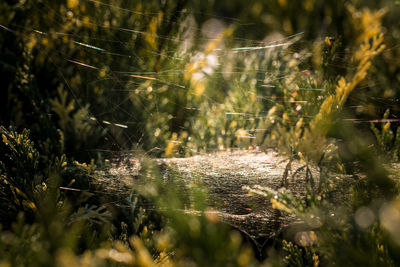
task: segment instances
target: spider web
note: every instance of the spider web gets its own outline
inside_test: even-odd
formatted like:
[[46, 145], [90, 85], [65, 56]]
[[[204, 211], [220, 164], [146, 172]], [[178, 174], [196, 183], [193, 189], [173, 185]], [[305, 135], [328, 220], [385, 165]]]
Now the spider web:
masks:
[[[101, 10], [91, 17], [77, 16], [76, 20], [87, 28], [99, 30], [82, 33], [68, 32], [45, 32], [44, 28], [63, 28], [62, 22], [65, 16], [75, 16], [70, 9], [63, 13], [44, 3], [38, 4], [34, 7], [43, 11], [53, 12], [57, 15], [53, 19], [41, 21], [43, 28], [30, 28], [19, 25], [0, 25], [1, 29], [15, 34], [30, 33], [43, 39], [52, 34], [57, 39], [69, 39], [64, 45], [73, 45], [75, 53], [71, 53], [56, 46], [47, 53], [48, 60], [57, 71], [70, 95], [80, 107], [84, 108], [84, 100], [90, 100], [96, 85], [108, 89], [103, 94], [107, 108], [103, 110], [98, 110], [92, 105], [87, 119], [96, 123], [97, 127], [109, 129], [108, 140], [118, 152], [129, 147], [145, 148], [147, 154], [156, 151], [165, 152], [166, 141], [163, 137], [151, 142], [151, 147], [147, 146], [149, 131], [146, 126], [156, 113], [167, 115], [169, 124], [173, 125], [174, 131], [179, 130], [186, 131], [190, 134], [192, 125], [186, 123], [187, 118], [197, 119], [195, 114], [206, 107], [201, 105], [205, 100], [211, 106], [224, 106], [224, 96], [229, 97], [230, 89], [224, 89], [230, 81], [242, 81], [255, 78], [256, 84], [257, 101], [264, 103], [262, 109], [255, 114], [250, 113], [245, 109], [224, 110], [224, 115], [228, 122], [238, 117], [246, 121], [259, 121], [267, 116], [269, 107], [283, 101], [282, 96], [267, 92], [275, 87], [276, 82], [290, 78], [291, 74], [276, 67], [270, 68], [262, 64], [270, 57], [272, 64], [279, 64], [273, 55], [297, 59], [297, 66], [300, 72], [308, 72], [307, 67], [301, 65], [310, 59], [311, 55], [304, 52], [303, 32], [287, 36], [265, 32], [265, 40], [249, 39], [234, 35], [229, 42], [225, 41], [217, 42], [222, 33], [232, 25], [242, 30], [252, 26], [251, 22], [229, 17], [203, 14], [203, 23], [198, 23], [194, 17], [200, 13], [188, 10], [178, 11], [181, 17], [177, 24], [177, 32], [166, 35], [162, 35], [156, 31], [151, 32], [135, 27], [121, 27], [112, 23], [106, 24], [98, 18], [102, 13], [106, 14], [116, 10], [125, 16], [131, 15], [150, 22], [159, 15], [159, 12], [144, 12], [94, 0], [88, 0], [87, 3], [93, 3]], [[357, 99], [357, 95], [351, 102], [360, 104], [346, 107], [352, 109], [362, 108], [372, 99], [387, 106], [397, 105], [398, 99], [392, 99], [390, 103], [386, 98]], [[123, 35], [128, 35], [143, 42], [153, 39], [156, 44], [152, 49], [147, 49], [147, 55], [135, 49], [135, 45]], [[89, 77], [78, 90], [74, 88], [67, 76], [71, 75], [71, 70], [83, 77]], [[163, 61], [178, 62], [175, 66], [171, 64], [165, 64], [171, 67], [157, 70], [145, 62], [150, 58], [157, 62], [161, 56]], [[193, 80], [207, 85], [212, 84], [213, 90], [204, 89], [200, 97], [193, 89]], [[230, 69], [223, 66], [228, 60], [236, 57], [244, 61], [242, 65], [237, 65]], [[179, 118], [167, 107], [164, 111], [161, 104], [165, 99], [179, 110]], [[323, 88], [299, 87], [299, 91], [311, 91], [323, 97], [325, 93]], [[180, 98], [168, 96], [181, 91], [186, 96], [197, 101], [175, 101]], [[259, 138], [251, 133], [266, 130], [250, 127], [242, 138]], [[256, 61], [260, 59], [253, 69], [246, 66], [246, 58], [252, 58]], [[192, 71], [186, 67], [190, 63], [195, 70], [188, 81], [181, 79]], [[167, 11], [161, 23], [170, 23], [172, 16]], [[217, 43], [212, 52], [206, 52], [207, 45]], [[166, 131], [155, 126], [154, 136]], [[364, 122], [383, 122], [379, 119], [361, 121]], [[137, 106], [135, 110], [126, 107], [133, 103]], [[160, 50], [157, 45], [163, 42], [167, 44]], [[252, 92], [244, 92], [244, 96], [251, 98]], [[61, 66], [56, 64], [61, 57], [64, 62]], [[106, 58], [107, 65], [101, 64], [102, 58]], [[128, 97], [130, 93], [135, 93], [135, 99]], [[136, 67], [142, 64], [148, 66], [143, 69]], [[136, 62], [130, 68], [128, 61]], [[396, 117], [386, 121], [399, 121]], [[117, 65], [123, 60], [122, 69]], [[168, 93], [159, 93], [167, 88]], [[294, 105], [302, 105], [292, 100]], [[347, 55], [343, 55], [344, 62]], [[219, 79], [225, 76], [230, 78]]]

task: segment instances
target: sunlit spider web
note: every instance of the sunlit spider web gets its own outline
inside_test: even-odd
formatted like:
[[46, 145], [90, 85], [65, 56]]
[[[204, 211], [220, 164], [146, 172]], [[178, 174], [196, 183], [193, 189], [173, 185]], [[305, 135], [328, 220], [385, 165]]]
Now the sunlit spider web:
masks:
[[[233, 35], [222, 41], [217, 40], [232, 25], [245, 30], [251, 22], [229, 17], [201, 14], [204, 20], [200, 23], [195, 20], [196, 12], [184, 9], [178, 11], [180, 18], [174, 25], [176, 29], [167, 35], [160, 34], [157, 27], [161, 28], [161, 23], [171, 22], [170, 10], [164, 13], [164, 18], [157, 22], [160, 10], [143, 11], [94, 0], [87, 0], [85, 4], [93, 4], [99, 9], [91, 13], [83, 11], [73, 13], [81, 7], [55, 9], [45, 3], [36, 4], [35, 8], [56, 14], [52, 19], [40, 21], [38, 28], [31, 28], [24, 25], [0, 25], [2, 31], [18, 34], [33, 35], [44, 47], [48, 39], [57, 40], [61, 43], [47, 50], [46, 56], [59, 75], [71, 97], [83, 108], [86, 101], [91, 103], [91, 109], [87, 119], [96, 122], [97, 127], [109, 129], [108, 140], [114, 149], [131, 151], [136, 147], [149, 152], [164, 152], [170, 138], [174, 142], [182, 142], [171, 138], [172, 132], [186, 131], [189, 139], [193, 131], [193, 123], [187, 123], [196, 119], [196, 113], [202, 110], [208, 116], [222, 115], [207, 113], [206, 107], [215, 106], [227, 106], [224, 102], [234, 87], [233, 83], [254, 80], [255, 90], [247, 92], [245, 87], [241, 96], [251, 99], [253, 94], [257, 94], [254, 101], [262, 103], [256, 113], [249, 112], [248, 108], [224, 109], [222, 116], [229, 122], [239, 118], [243, 121], [259, 121], [267, 116], [269, 108], [276, 103], [285, 101], [280, 91], [271, 92], [281, 80], [290, 79], [292, 75], [286, 68], [296, 67], [299, 72], [308, 75], [309, 71], [307, 63], [312, 56], [305, 48], [302, 38], [304, 33], [300, 32], [286, 36], [277, 33], [266, 32], [263, 40], [249, 39]], [[374, 97], [359, 99], [355, 96], [351, 103], [360, 103], [345, 108], [352, 109], [361, 109], [367, 105], [368, 101], [374, 100], [386, 107], [397, 105], [396, 99], [378, 98]], [[248, 123], [239, 137], [253, 139], [259, 138], [254, 132], [266, 130], [257, 128], [257, 124]], [[116, 11], [122, 17], [135, 17], [139, 26], [114, 23], [112, 15]], [[84, 29], [80, 31], [69, 30], [64, 32], [51, 29], [64, 29], [63, 21], [73, 20], [75, 25], [81, 25]], [[306, 86], [295, 88], [299, 91], [308, 91], [325, 96], [325, 88]], [[103, 110], [96, 109], [96, 101], [91, 100], [96, 89], [103, 99]], [[70, 79], [71, 73], [75, 73], [84, 79], [79, 88], [75, 88]], [[289, 100], [299, 112], [305, 100]], [[349, 119], [358, 122], [383, 122], [380, 118], [364, 120]], [[242, 64], [235, 63], [228, 67], [228, 60], [243, 60]], [[279, 65], [279, 57], [288, 63], [284, 66]], [[394, 117], [386, 120], [394, 122], [399, 120]], [[215, 46], [212, 51], [208, 51], [210, 44]], [[156, 67], [160, 60], [162, 61], [162, 67]], [[137, 49], [139, 42], [144, 48]], [[192, 148], [191, 153], [200, 153]], [[165, 43], [160, 50], [160, 43]], [[154, 64], [146, 64], [150, 60]], [[160, 127], [165, 123], [168, 127]], [[210, 150], [221, 148], [216, 146]], [[58, 64], [60, 58], [64, 61]], [[104, 20], [101, 16], [109, 17]], [[205, 101], [209, 105], [202, 105]], [[148, 123], [153, 120], [157, 123]], [[189, 74], [190, 78], [184, 78]]]

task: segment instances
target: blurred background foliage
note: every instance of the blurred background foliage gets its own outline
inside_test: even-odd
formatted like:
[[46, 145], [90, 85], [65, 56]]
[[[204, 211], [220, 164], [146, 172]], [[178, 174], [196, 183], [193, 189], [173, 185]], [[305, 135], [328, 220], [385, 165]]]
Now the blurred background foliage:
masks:
[[[274, 1], [255, 1], [250, 4], [239, 2], [166, 1], [126, 2], [105, 3], [98, 1], [6, 1], [2, 3], [1, 70], [5, 96], [1, 98], [1, 120], [4, 125], [29, 128], [33, 137], [44, 141], [37, 144], [52, 153], [61, 149], [79, 159], [92, 158], [100, 150], [128, 150], [139, 147], [156, 155], [170, 154], [181, 155], [194, 154], [203, 150], [237, 146], [235, 135], [257, 129], [263, 118], [276, 103], [285, 104], [293, 97], [296, 101], [311, 95], [324, 97], [325, 92], [305, 90], [309, 88], [334, 90], [338, 77], [352, 71], [352, 54], [360, 42], [356, 37], [363, 24], [369, 24], [368, 17], [361, 18], [362, 7], [385, 8], [382, 28], [376, 30], [384, 32], [387, 49], [376, 60], [373, 72], [363, 84], [364, 90], [357, 90], [351, 95], [345, 108], [351, 118], [367, 120], [381, 118], [386, 110], [390, 109], [389, 118], [398, 117], [398, 94], [393, 86], [398, 82], [397, 41], [399, 33], [396, 16], [399, 6], [394, 1], [344, 1], [332, 3], [309, 1], [290, 2]], [[313, 116], [318, 106], [311, 103], [306, 111], [295, 111], [302, 115]], [[276, 48], [234, 50], [238, 48], [267, 46], [272, 44], [282, 44]], [[59, 139], [56, 129], [62, 130], [64, 138], [62, 142], [46, 141]], [[176, 149], [166, 151], [169, 141], [175, 142]], [[250, 142], [261, 146], [263, 139]], [[325, 37], [331, 38], [330, 44], [324, 44]], [[368, 123], [362, 123], [362, 127], [369, 128]]]
[[[324, 227], [308, 226], [304, 239], [313, 241], [317, 235], [321, 242], [283, 243], [283, 251], [271, 253], [266, 265], [311, 266], [337, 264], [398, 265], [399, 233], [396, 227], [400, 222], [397, 186], [391, 177], [397, 175], [396, 169], [390, 166], [391, 175], [380, 165], [379, 158], [397, 162], [400, 153], [399, 116], [399, 45], [399, 2], [389, 0], [349, 0], [327, 1], [310, 0], [216, 1], [122, 1], [75, 0], [57, 1], [5, 0], [0, 3], [0, 82], [3, 87], [0, 103], [1, 145], [0, 166], [1, 264], [22, 265], [149, 265], [248, 266], [259, 263], [238, 236], [212, 218], [194, 216], [147, 210], [141, 206], [149, 201], [132, 193], [118, 198], [128, 209], [122, 209], [112, 201], [112, 196], [100, 191], [95, 170], [109, 167], [109, 160], [126, 152], [141, 152], [153, 156], [188, 156], [210, 151], [243, 148], [273, 148], [287, 154], [291, 160], [302, 160], [306, 166], [317, 165], [321, 173], [319, 189], [310, 186], [309, 200], [304, 207], [297, 203], [290, 208], [298, 217], [315, 216], [325, 219]], [[362, 171], [367, 179], [351, 179], [352, 201], [337, 213], [327, 197], [332, 187], [328, 170], [356, 175]], [[159, 174], [149, 166], [143, 176], [151, 180]], [[159, 200], [150, 196], [153, 205], [160, 206]], [[285, 205], [292, 206], [288, 192]], [[339, 249], [343, 239], [348, 250]], [[339, 220], [331, 219], [329, 214], [337, 214]], [[79, 191], [70, 192], [71, 187]]]

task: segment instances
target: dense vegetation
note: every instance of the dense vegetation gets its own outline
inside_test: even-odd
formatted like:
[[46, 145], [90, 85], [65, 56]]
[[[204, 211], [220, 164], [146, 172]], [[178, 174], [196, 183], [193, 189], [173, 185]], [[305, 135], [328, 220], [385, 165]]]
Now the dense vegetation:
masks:
[[[0, 110], [0, 266], [154, 266], [276, 266], [400, 266], [400, 209], [397, 165], [400, 154], [399, 106], [400, 50], [399, 3], [389, 0], [348, 0], [326, 1], [313, 0], [213, 1], [129, 1], [65, 0], [61, 1], [5, 0], [0, 3], [0, 81], [3, 87]], [[238, 233], [210, 216], [184, 214], [182, 210], [189, 205], [198, 210], [206, 210], [203, 190], [194, 188], [191, 199], [183, 199], [172, 184], [166, 189], [159, 180], [159, 172], [149, 157], [189, 156], [218, 149], [275, 149], [288, 157], [288, 168], [282, 175], [286, 180], [292, 160], [304, 162], [304, 168], [317, 167], [320, 173], [318, 181], [310, 177], [306, 200], [298, 200], [285, 190], [276, 191], [266, 188], [247, 188], [251, 193], [266, 195], [277, 210], [295, 215], [306, 224], [295, 240], [285, 240], [270, 248], [266, 259], [260, 263]], [[133, 156], [141, 159], [143, 166], [134, 186], [119, 194], [110, 194], [99, 182], [116, 159], [122, 160]], [[336, 174], [348, 174], [348, 201], [339, 205], [332, 202]]]

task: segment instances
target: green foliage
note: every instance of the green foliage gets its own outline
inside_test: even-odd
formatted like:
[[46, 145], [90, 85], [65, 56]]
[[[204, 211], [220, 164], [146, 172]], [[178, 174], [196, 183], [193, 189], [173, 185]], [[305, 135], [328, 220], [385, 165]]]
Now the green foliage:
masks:
[[[295, 160], [303, 161], [307, 183], [307, 193], [304, 199], [298, 199], [284, 189], [247, 188], [250, 192], [267, 196], [274, 208], [296, 216], [305, 224], [283, 243], [284, 256], [276, 262], [270, 257], [265, 263], [299, 266], [337, 265], [394, 266], [399, 262], [399, 210], [397, 183], [398, 173], [395, 168], [389, 173], [382, 165], [373, 145], [390, 161], [399, 161], [400, 131], [396, 120], [400, 115], [397, 100], [400, 94], [395, 85], [399, 83], [399, 4], [389, 0], [369, 1], [268, 0], [248, 2], [242, 1], [121, 1], [66, 0], [62, 1], [7, 0], [0, 3], [0, 81], [4, 89], [0, 102], [0, 124], [11, 128], [1, 127], [0, 160], [0, 264], [19, 266], [91, 265], [142, 266], [162, 265], [171, 266], [258, 266], [250, 249], [242, 245], [240, 236], [222, 224], [207, 209], [202, 188], [194, 184], [192, 192], [181, 192], [179, 185], [159, 181], [159, 171], [150, 164], [142, 169], [140, 182], [135, 180], [133, 192], [108, 192], [116, 181], [106, 175], [104, 159], [122, 150], [143, 150], [155, 156], [187, 156], [220, 149], [273, 148], [288, 156], [289, 163], [283, 174], [283, 186], [291, 171], [291, 163]], [[338, 172], [352, 174], [339, 182], [335, 178]], [[338, 203], [337, 194], [346, 195], [346, 203]], [[312, 178], [310, 169], [317, 169], [321, 176]], [[370, 134], [371, 130], [377, 140], [359, 137]], [[345, 122], [359, 122], [358, 130]], [[110, 186], [103, 189], [100, 180]], [[380, 122], [365, 126], [371, 120]]]
[[284, 249], [288, 255], [288, 256], [285, 257], [285, 263], [289, 266], [299, 266], [297, 267], [306, 266], [311, 266], [309, 267], [319, 266], [319, 261], [318, 256], [314, 253], [312, 248], [306, 247], [302, 249], [290, 242], [283, 241]]
[[[51, 266], [55, 256], [54, 252], [60, 247], [68, 246], [72, 249], [78, 249], [78, 243], [89, 245], [97, 239], [99, 234], [94, 234], [94, 229], [91, 225], [102, 223], [103, 230], [109, 224], [107, 218], [110, 214], [102, 208], [86, 205], [74, 211], [69, 203], [68, 197], [60, 191], [59, 185], [71, 181], [63, 174], [67, 164], [65, 156], [54, 160], [53, 164], [44, 170], [37, 168], [40, 156], [33, 143], [28, 136], [29, 131], [25, 130], [20, 134], [12, 130], [8, 131], [3, 126], [0, 130], [2, 135], [0, 164], [1, 168], [1, 224], [5, 229], [1, 233], [1, 259], [13, 265], [23, 266], [27, 265], [36, 266]], [[79, 239], [78, 231], [86, 234], [93, 233], [92, 237], [85, 239]]]
[[[73, 151], [65, 151], [71, 153], [75, 151], [84, 151], [88, 148], [92, 148], [96, 146], [105, 135], [107, 131], [105, 128], [100, 127], [93, 121], [89, 115], [89, 104], [86, 105], [75, 110], [75, 106], [76, 104], [74, 100], [68, 101], [67, 99], [68, 95], [67, 91], [63, 90], [60, 86], [58, 90], [58, 99], [51, 99], [50, 102], [52, 109], [57, 115], [59, 118], [59, 125], [60, 129], [59, 133], [64, 137], [60, 140], [62, 148], [66, 148]], [[64, 153], [63, 149], [61, 153]]]
[[10, 224], [18, 213], [20, 211], [25, 211], [31, 214], [36, 207], [34, 203], [34, 194], [37, 188], [41, 186], [41, 177], [35, 176], [37, 172], [39, 154], [33, 146], [33, 142], [28, 139], [28, 131], [25, 129], [21, 135], [13, 131], [7, 131], [4, 127], [0, 127], [0, 131], [2, 138], [0, 145], [1, 157], [0, 161], [1, 189], [1, 216], [3, 224]]
[[400, 154], [400, 129], [398, 126], [396, 133], [390, 128], [391, 124], [388, 120], [390, 110], [388, 109], [385, 113], [381, 125], [381, 131], [374, 125], [376, 124], [371, 123], [371, 128], [377, 140], [378, 147], [383, 154], [389, 159], [398, 162]]

